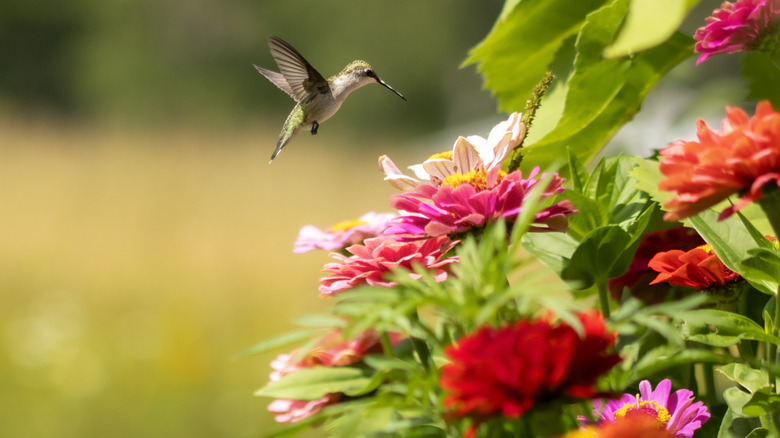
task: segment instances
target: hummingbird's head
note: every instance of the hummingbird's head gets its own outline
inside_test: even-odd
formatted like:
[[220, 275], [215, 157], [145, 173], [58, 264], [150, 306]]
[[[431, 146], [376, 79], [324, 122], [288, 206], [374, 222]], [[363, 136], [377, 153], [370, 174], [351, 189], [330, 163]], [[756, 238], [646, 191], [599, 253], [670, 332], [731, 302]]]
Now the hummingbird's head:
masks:
[[372, 83], [377, 83], [385, 87], [393, 92], [406, 101], [406, 98], [378, 77], [371, 65], [364, 61], [358, 60], [352, 62], [344, 69], [340, 75], [348, 78], [349, 81], [356, 84], [356, 88]]

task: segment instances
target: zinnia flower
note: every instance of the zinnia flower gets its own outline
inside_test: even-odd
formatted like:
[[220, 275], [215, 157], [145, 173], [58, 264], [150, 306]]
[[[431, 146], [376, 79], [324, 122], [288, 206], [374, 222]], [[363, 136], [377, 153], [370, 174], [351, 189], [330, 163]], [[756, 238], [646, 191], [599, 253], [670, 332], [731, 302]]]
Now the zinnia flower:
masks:
[[[321, 366], [333, 367], [350, 365], [362, 361], [366, 355], [383, 352], [379, 334], [372, 330], [367, 331], [351, 340], [345, 340], [339, 330], [334, 330], [319, 340], [314, 348], [304, 353], [298, 350], [285, 354], [279, 355], [271, 364], [274, 371], [270, 374], [270, 381], [275, 382], [300, 369]], [[339, 402], [344, 395], [340, 393], [330, 393], [317, 400], [300, 400], [278, 399], [269, 404], [268, 411], [275, 415], [276, 422], [298, 422], [315, 414], [327, 406]], [[395, 345], [403, 338], [397, 333], [390, 333], [391, 344]]]
[[458, 261], [457, 257], [441, 258], [455, 244], [445, 236], [442, 237], [420, 241], [400, 242], [389, 238], [381, 237], [366, 239], [363, 244], [352, 245], [346, 249], [351, 255], [350, 257], [332, 252], [331, 256], [341, 262], [326, 264], [323, 271], [333, 274], [320, 279], [319, 291], [326, 296], [363, 284], [391, 287], [396, 283], [385, 277], [395, 269], [400, 268], [410, 271], [410, 276], [419, 279], [419, 275], [413, 272], [415, 266], [420, 266], [432, 272], [437, 283], [443, 281], [448, 277], [447, 266]]
[[673, 286], [683, 286], [701, 290], [710, 288], [714, 286], [722, 286], [740, 279], [740, 275], [728, 269], [713, 251], [709, 245], [705, 244], [688, 251], [673, 250], [656, 254], [650, 261], [648, 266], [659, 274], [650, 284], [666, 282]]
[[737, 203], [725, 209], [719, 216], [719, 220], [725, 219], [752, 201], [759, 201], [762, 197], [762, 188], [769, 183], [776, 185], [780, 182], [780, 113], [775, 112], [768, 101], [760, 101], [757, 106], [755, 114], [751, 119], [741, 108], [726, 107], [727, 118], [721, 122], [722, 135], [710, 130], [703, 120], [697, 122], [699, 141], [682, 141], [668, 146], [661, 151], [660, 170], [666, 176], [659, 184], [659, 189], [672, 192], [675, 196], [663, 205], [667, 212], [663, 218], [668, 221], [674, 221], [693, 216], [706, 209], [714, 206], [737, 192], [743, 197]]
[[681, 226], [657, 231], [643, 235], [630, 266], [626, 272], [619, 277], [609, 280], [608, 287], [611, 295], [616, 299], [620, 299], [623, 289], [628, 287], [632, 296], [639, 298], [647, 304], [661, 303], [666, 297], [671, 286], [667, 283], [650, 283], [657, 277], [658, 272], [649, 267], [649, 263], [656, 254], [674, 249], [686, 251], [703, 244], [704, 241], [695, 230]]
[[773, 31], [778, 21], [778, 12], [780, 12], [780, 0], [739, 0], [734, 3], [726, 1], [722, 4], [720, 9], [716, 9], [711, 16], [706, 19], [706, 25], [695, 31], [694, 38], [697, 42], [695, 46], [695, 52], [703, 54], [697, 59], [696, 65], [700, 64], [713, 55], [755, 50], [760, 47], [764, 37]]
[[653, 416], [629, 414], [620, 420], [613, 422], [604, 422], [596, 426], [587, 426], [575, 431], [569, 432], [559, 438], [624, 438], [628, 437], [635, 438], [677, 438], [663, 426], [660, 426], [654, 415]]
[[[522, 209], [524, 201], [530, 194], [532, 188], [540, 182], [536, 179], [539, 171], [537, 166], [527, 178], [523, 180], [521, 171], [515, 171], [503, 176], [497, 174], [496, 184], [491, 186], [485, 172], [479, 169], [464, 175], [458, 173], [445, 179], [439, 187], [423, 184], [418, 185], [413, 192], [392, 195], [390, 204], [395, 208], [412, 214], [401, 216], [392, 222], [386, 233], [391, 234], [408, 234], [421, 237], [447, 235], [465, 232], [473, 228], [483, 227], [490, 222], [494, 222], [502, 217], [513, 221]], [[530, 231], [565, 231], [568, 227], [568, 216], [576, 212], [570, 201], [566, 200], [548, 207], [537, 213]], [[556, 174], [544, 191], [543, 198], [548, 198], [564, 190], [562, 186], [564, 180]]]
[[400, 190], [414, 190], [418, 185], [427, 182], [437, 187], [448, 177], [454, 174], [466, 174], [478, 169], [485, 170], [487, 182], [492, 186], [501, 168], [501, 164], [511, 151], [521, 143], [526, 133], [526, 126], [521, 120], [521, 114], [515, 112], [511, 114], [507, 120], [496, 125], [491, 131], [487, 139], [478, 136], [458, 137], [451, 151], [435, 154], [421, 164], [410, 166], [417, 178], [406, 176], [400, 171], [390, 158], [384, 155], [379, 158], [380, 167], [386, 175], [385, 179], [394, 187]]
[[301, 228], [293, 249], [293, 253], [302, 253], [317, 249], [329, 251], [340, 250], [350, 245], [362, 242], [365, 239], [382, 235], [389, 221], [399, 215], [392, 213], [379, 213], [369, 212], [357, 219], [342, 222], [334, 225], [329, 230], [323, 230], [311, 225], [307, 225]]
[[621, 398], [608, 401], [603, 404], [598, 400], [594, 401], [594, 414], [598, 416], [601, 421], [617, 422], [633, 416], [638, 416], [654, 418], [659, 425], [664, 427], [676, 438], [686, 437], [690, 438], [697, 429], [711, 417], [702, 402], [693, 403], [693, 392], [686, 389], [680, 389], [671, 394], [671, 383], [670, 379], [663, 379], [654, 390], [648, 380], [642, 381], [639, 386], [640, 395], [624, 394]]
[[[518, 170], [507, 174], [501, 169], [501, 164], [511, 151], [522, 142], [526, 130], [519, 113], [513, 113], [508, 120], [494, 127], [487, 140], [477, 136], [459, 137], [454, 144], [452, 151], [436, 154], [421, 164], [410, 167], [419, 179], [403, 175], [387, 156], [380, 157], [380, 165], [392, 186], [408, 192], [391, 196], [391, 206], [410, 214], [402, 216], [392, 222], [386, 233], [411, 235], [420, 238], [465, 232], [474, 227], [481, 227], [502, 217], [513, 220], [521, 210], [523, 202], [533, 187], [539, 182], [536, 178], [539, 172], [538, 168], [534, 169], [526, 180]], [[575, 212], [570, 201], [566, 200], [546, 208], [537, 214], [530, 231], [565, 231], [568, 227], [567, 216]], [[564, 190], [562, 186], [564, 180], [555, 174], [545, 191], [543, 198], [548, 198]]]
[[579, 315], [586, 334], [582, 339], [572, 327], [564, 323], [553, 324], [546, 320], [521, 320], [511, 325], [500, 328], [483, 327], [476, 332], [458, 340], [456, 344], [446, 348], [445, 353], [451, 362], [442, 368], [441, 385], [448, 393], [443, 403], [456, 415], [473, 417], [478, 421], [497, 415], [513, 418], [519, 417], [536, 405], [563, 397], [586, 398], [596, 395], [595, 380], [621, 361], [619, 356], [609, 352], [615, 341], [615, 334], [607, 331], [601, 313], [587, 312]]

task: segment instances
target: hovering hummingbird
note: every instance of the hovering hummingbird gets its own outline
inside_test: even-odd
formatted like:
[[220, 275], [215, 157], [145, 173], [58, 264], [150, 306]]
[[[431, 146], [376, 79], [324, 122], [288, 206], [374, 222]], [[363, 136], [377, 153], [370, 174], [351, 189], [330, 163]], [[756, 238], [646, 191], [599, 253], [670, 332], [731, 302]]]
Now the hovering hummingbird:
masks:
[[304, 128], [311, 129], [312, 135], [316, 134], [320, 124], [335, 114], [351, 92], [369, 83], [377, 83], [387, 88], [406, 101], [406, 98], [378, 77], [371, 66], [366, 61], [356, 60], [349, 64], [338, 74], [326, 79], [304, 59], [302, 55], [288, 43], [278, 37], [270, 36], [269, 43], [271, 53], [281, 73], [274, 72], [255, 65], [254, 67], [271, 82], [294, 99], [296, 104], [284, 123], [278, 142], [269, 162], [269, 165], [285, 146], [290, 141]]

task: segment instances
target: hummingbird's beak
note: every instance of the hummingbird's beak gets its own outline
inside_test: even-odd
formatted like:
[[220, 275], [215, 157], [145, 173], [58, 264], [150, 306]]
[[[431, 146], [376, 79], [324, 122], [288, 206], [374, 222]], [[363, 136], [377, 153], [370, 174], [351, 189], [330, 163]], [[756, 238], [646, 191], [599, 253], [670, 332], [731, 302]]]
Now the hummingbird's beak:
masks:
[[407, 99], [400, 93], [385, 82], [377, 76], [375, 78], [378, 83], [383, 86], [390, 90], [396, 94], [402, 99], [407, 102]]

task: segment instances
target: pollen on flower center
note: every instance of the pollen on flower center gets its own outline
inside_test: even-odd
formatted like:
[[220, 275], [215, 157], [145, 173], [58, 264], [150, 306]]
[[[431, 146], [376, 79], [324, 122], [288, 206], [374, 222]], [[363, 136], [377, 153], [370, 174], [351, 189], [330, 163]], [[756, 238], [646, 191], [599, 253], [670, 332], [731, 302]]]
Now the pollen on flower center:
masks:
[[453, 153], [452, 149], [447, 151], [441, 152], [431, 155], [428, 159], [428, 160], [437, 159], [441, 159], [452, 160], [453, 158]]
[[657, 402], [653, 401], [638, 401], [638, 403], [628, 403], [616, 411], [614, 414], [615, 419], [621, 419], [627, 416], [635, 415], [650, 416], [654, 417], [659, 424], [665, 427], [671, 418], [671, 416], [666, 408], [662, 406]]
[[[448, 176], [442, 181], [441, 185], [447, 185], [453, 188], [455, 188], [465, 183], [468, 183], [478, 191], [486, 190], [490, 187], [487, 187], [486, 173], [483, 169], [479, 168], [466, 173], [455, 173]], [[499, 171], [496, 184], [500, 182], [507, 174], [503, 171]]]
[[344, 221], [334, 224], [331, 228], [331, 232], [336, 232], [349, 230], [359, 226], [368, 224], [368, 222], [364, 220], [358, 219], [352, 219]]
[[697, 248], [702, 250], [706, 252], [706, 253], [710, 255], [714, 254], [714, 252], [712, 248], [709, 244], [705, 244], [703, 245], [697, 247]]

